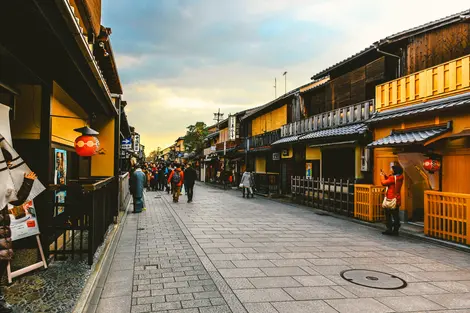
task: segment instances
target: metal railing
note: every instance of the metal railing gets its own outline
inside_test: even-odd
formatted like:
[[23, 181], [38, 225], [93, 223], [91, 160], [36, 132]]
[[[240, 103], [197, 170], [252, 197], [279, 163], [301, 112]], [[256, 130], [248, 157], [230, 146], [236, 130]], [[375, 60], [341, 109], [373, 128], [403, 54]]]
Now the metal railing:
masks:
[[281, 137], [281, 129], [277, 129], [277, 130], [272, 131], [250, 137], [249, 136], [245, 142], [245, 149], [247, 142], [250, 149], [255, 148], [270, 146], [272, 143], [280, 139]]
[[299, 135], [310, 132], [329, 128], [351, 124], [367, 120], [375, 112], [375, 104], [374, 100], [369, 100], [357, 104], [322, 113], [310, 117], [305, 119], [287, 124], [281, 127], [281, 137], [286, 137], [295, 135]]
[[[114, 177], [104, 178], [82, 180], [70, 180], [68, 184], [62, 186], [54, 185], [50, 185], [47, 192], [47, 196], [55, 214], [47, 230], [47, 234], [50, 244], [47, 250], [48, 254], [56, 257], [64, 257], [71, 256], [73, 260], [76, 255], [82, 258], [83, 254], [86, 254], [89, 265], [93, 264], [93, 257], [98, 248], [103, 242], [110, 225], [114, 223], [118, 213], [118, 181]], [[65, 203], [59, 203], [55, 195], [57, 191], [66, 191]], [[58, 208], [63, 208], [63, 213], [58, 214]]]
[[382, 204], [385, 194], [385, 188], [382, 186], [376, 186], [368, 184], [355, 184], [355, 191], [354, 216], [355, 218], [371, 222], [383, 221], [385, 218], [382, 206]]
[[431, 237], [447, 240], [468, 245], [470, 245], [470, 194], [464, 194], [433, 191], [425, 191], [424, 196], [424, 234]]
[[354, 213], [354, 181], [339, 179], [325, 179], [305, 177], [296, 176], [291, 178], [291, 191], [294, 202], [295, 201], [311, 207], [339, 214], [352, 217]]

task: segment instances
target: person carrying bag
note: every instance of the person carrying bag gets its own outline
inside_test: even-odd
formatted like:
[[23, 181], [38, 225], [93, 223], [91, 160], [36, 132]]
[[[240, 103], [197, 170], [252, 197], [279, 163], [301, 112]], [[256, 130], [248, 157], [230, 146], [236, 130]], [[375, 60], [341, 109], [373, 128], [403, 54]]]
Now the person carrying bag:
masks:
[[391, 235], [398, 236], [398, 232], [400, 227], [400, 223], [399, 210], [401, 203], [401, 189], [404, 181], [403, 168], [396, 162], [392, 162], [391, 167], [392, 173], [388, 175], [381, 170], [381, 184], [387, 187], [385, 197], [382, 205], [386, 219], [386, 224], [387, 230], [382, 233], [385, 235]]

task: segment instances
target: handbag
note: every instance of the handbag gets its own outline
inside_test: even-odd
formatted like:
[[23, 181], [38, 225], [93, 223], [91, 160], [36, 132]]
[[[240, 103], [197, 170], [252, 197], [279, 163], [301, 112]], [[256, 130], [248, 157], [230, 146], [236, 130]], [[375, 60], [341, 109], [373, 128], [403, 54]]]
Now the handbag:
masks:
[[[384, 209], [396, 209], [397, 207], [397, 201], [396, 197], [392, 199], [388, 199], [385, 195], [385, 197], [383, 201], [382, 206]], [[395, 190], [396, 188], [396, 176], [394, 176], [395, 182]], [[387, 186], [386, 192], [388, 191], [388, 187]]]
[[240, 183], [239, 186], [239, 188], [243, 188], [244, 187], [243, 183]]

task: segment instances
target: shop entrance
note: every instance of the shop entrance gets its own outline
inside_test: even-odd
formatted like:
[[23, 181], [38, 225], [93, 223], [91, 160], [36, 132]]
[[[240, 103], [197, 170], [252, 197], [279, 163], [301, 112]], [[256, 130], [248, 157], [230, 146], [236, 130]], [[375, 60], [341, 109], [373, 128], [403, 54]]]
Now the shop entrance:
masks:
[[406, 204], [408, 221], [422, 225], [424, 221], [424, 192], [427, 190], [439, 190], [439, 173], [430, 174], [429, 172], [425, 171], [422, 164], [427, 157], [421, 153], [411, 153], [399, 153], [398, 158], [400, 165], [404, 168], [405, 184], [407, 187], [407, 193], [405, 193], [406, 199]]
[[349, 148], [327, 149], [322, 149], [322, 170], [323, 178], [328, 179], [342, 179], [344, 180], [349, 179], [353, 180], [355, 176], [355, 147]]

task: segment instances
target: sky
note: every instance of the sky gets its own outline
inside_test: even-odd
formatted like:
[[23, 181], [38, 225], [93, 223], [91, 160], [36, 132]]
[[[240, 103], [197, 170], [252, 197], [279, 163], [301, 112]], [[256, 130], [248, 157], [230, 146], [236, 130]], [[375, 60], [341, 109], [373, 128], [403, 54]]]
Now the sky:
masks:
[[[309, 82], [312, 75], [358, 52], [380, 39], [400, 31], [470, 8], [469, 0], [396, 0], [392, 2], [379, 0], [258, 0], [102, 0], [102, 24], [112, 28], [111, 42], [124, 91], [123, 97], [128, 103], [126, 110], [130, 124], [141, 134], [141, 143], [146, 146], [146, 154], [158, 147], [164, 148], [174, 143], [177, 138], [185, 135], [187, 126], [199, 121], [212, 125], [214, 114], [220, 108], [224, 116], [269, 102], [275, 98], [274, 80], [277, 79], [277, 96], [284, 94], [286, 85], [288, 91]], [[286, 79], [282, 74], [288, 71]]]

